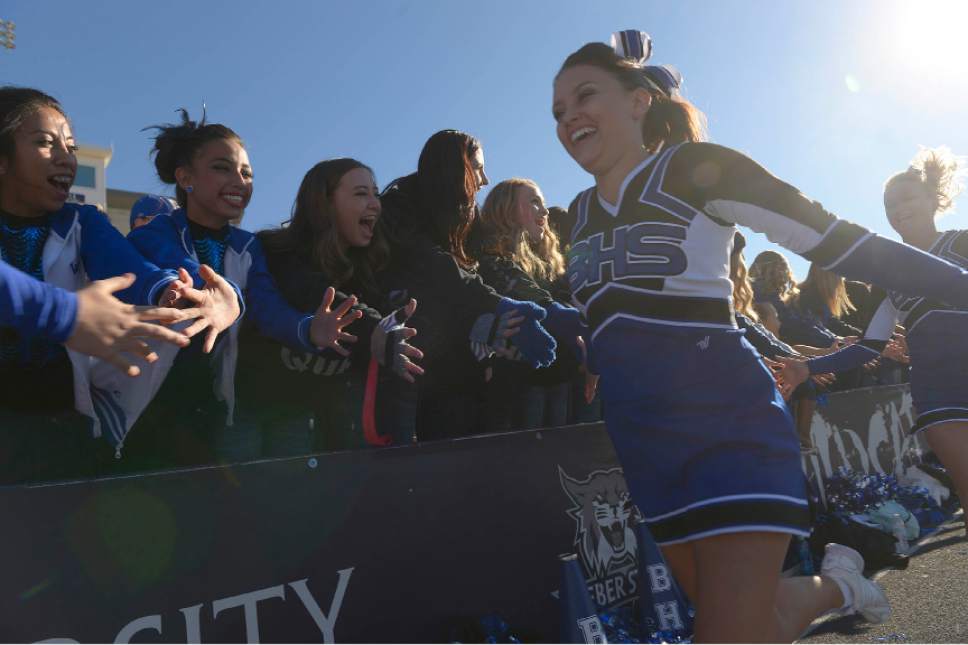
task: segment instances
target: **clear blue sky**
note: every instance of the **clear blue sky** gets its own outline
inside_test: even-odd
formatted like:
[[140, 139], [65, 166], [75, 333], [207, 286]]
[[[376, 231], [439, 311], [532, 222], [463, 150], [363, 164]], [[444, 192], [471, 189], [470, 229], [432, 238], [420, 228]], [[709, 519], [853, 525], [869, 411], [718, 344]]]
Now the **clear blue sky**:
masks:
[[[708, 114], [712, 140], [742, 150], [837, 214], [886, 234], [880, 187], [887, 176], [904, 167], [919, 145], [947, 144], [958, 154], [968, 154], [968, 74], [964, 69], [968, 2], [787, 1], [691, 0], [602, 2], [495, 0], [485, 3], [403, 0], [360, 2], [171, 2], [6, 0], [0, 7], [0, 18], [17, 22], [17, 49], [0, 51], [0, 82], [42, 87], [66, 106], [79, 141], [115, 149], [107, 178], [110, 187], [142, 191], [163, 191], [149, 161], [150, 138], [140, 128], [173, 119], [180, 105], [197, 115], [204, 100], [211, 120], [227, 123], [245, 139], [256, 174], [255, 194], [243, 224], [254, 231], [285, 220], [303, 173], [320, 159], [351, 155], [373, 166], [381, 185], [414, 169], [421, 146], [430, 134], [445, 127], [470, 131], [483, 141], [488, 173], [494, 182], [514, 175], [535, 178], [551, 204], [565, 205], [591, 181], [558, 145], [550, 112], [551, 80], [566, 55], [587, 41], [606, 40], [613, 30], [638, 27], [653, 35], [656, 62], [676, 64], [686, 77], [686, 95]], [[953, 213], [941, 226], [968, 228], [965, 216]], [[769, 243], [753, 235], [749, 258]], [[802, 277], [806, 264], [798, 260], [794, 265]]]

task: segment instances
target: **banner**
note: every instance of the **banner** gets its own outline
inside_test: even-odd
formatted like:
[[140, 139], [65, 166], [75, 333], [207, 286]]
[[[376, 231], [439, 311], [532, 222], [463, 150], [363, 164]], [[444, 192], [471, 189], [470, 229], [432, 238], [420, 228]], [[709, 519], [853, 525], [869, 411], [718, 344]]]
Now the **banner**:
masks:
[[[827, 395], [818, 400], [812, 419], [809, 435], [809, 449], [804, 452], [804, 470], [809, 477], [821, 483], [842, 468], [855, 472], [890, 474], [902, 477], [909, 468], [920, 463], [929, 449], [922, 434], [912, 436], [909, 432], [916, 419], [908, 384], [851, 390]], [[818, 485], [821, 494], [824, 486]]]
[[[635, 528], [638, 517], [602, 424], [592, 424], [541, 431], [527, 431], [384, 449], [328, 454], [73, 483], [0, 488], [4, 548], [0, 565], [0, 638], [4, 641], [93, 642], [449, 642], [457, 628], [488, 614], [500, 614], [522, 640], [556, 641], [558, 637], [559, 553], [577, 553], [592, 600], [602, 608], [632, 603], [639, 595]], [[920, 448], [901, 431], [910, 421], [910, 407], [905, 388], [884, 388], [832, 396], [816, 414], [812, 433], [818, 447], [810, 467], [822, 475], [842, 464], [873, 469], [896, 468]]]

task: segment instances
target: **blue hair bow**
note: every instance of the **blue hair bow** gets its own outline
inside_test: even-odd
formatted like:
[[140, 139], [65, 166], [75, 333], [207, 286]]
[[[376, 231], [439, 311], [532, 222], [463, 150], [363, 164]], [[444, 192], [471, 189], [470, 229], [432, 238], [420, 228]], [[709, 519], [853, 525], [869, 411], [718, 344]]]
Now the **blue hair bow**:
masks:
[[611, 46], [617, 55], [632, 62], [641, 67], [644, 75], [649, 84], [655, 89], [671, 97], [678, 95], [684, 79], [678, 69], [670, 65], [645, 66], [652, 53], [652, 39], [646, 32], [635, 30], [623, 30], [611, 34]]
[[634, 30], [622, 30], [612, 34], [611, 39], [611, 45], [614, 50], [620, 57], [632, 60], [639, 65], [643, 65], [650, 58], [652, 51], [652, 44], [651, 37], [645, 32]]

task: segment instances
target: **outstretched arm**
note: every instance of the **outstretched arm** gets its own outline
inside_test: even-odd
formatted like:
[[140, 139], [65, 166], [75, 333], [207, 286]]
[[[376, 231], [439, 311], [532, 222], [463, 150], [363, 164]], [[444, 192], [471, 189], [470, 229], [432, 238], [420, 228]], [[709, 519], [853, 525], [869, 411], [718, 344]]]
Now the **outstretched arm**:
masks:
[[677, 150], [671, 164], [680, 164], [680, 170], [671, 181], [681, 183], [671, 188], [716, 221], [726, 224], [739, 224], [765, 234], [770, 240], [839, 275], [910, 295], [922, 296], [968, 309], [968, 271], [907, 245], [883, 238], [858, 225], [837, 218], [818, 203], [810, 200], [794, 187], [778, 179], [749, 158], [731, 149], [707, 143], [685, 144]]
[[134, 285], [135, 276], [131, 274], [94, 282], [76, 293], [39, 281], [0, 260], [0, 325], [13, 327], [25, 336], [38, 336], [64, 344], [75, 351], [106, 360], [131, 376], [137, 376], [141, 371], [128, 355], [139, 356], [148, 362], [158, 359], [144, 341], [154, 339], [182, 346], [188, 345], [188, 336], [149, 321], [155, 321], [169, 324], [189, 319], [195, 315], [195, 311], [156, 307], [138, 307], [124, 303], [111, 295]]
[[838, 372], [862, 366], [868, 362], [879, 357], [885, 349], [894, 332], [898, 316], [898, 312], [889, 299], [885, 297], [877, 309], [864, 335], [861, 340], [835, 352], [822, 356], [811, 358], [807, 362], [810, 374], [817, 374]]

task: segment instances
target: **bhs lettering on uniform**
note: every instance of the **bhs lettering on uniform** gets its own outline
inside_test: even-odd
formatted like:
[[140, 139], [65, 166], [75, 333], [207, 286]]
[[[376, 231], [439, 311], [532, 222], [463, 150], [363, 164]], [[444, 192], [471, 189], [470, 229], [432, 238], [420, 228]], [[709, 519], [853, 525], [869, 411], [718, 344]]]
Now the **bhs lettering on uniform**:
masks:
[[659, 278], [678, 275], [687, 269], [687, 256], [679, 246], [685, 238], [685, 226], [665, 223], [641, 222], [634, 225], [617, 227], [611, 230], [611, 245], [606, 245], [605, 232], [597, 233], [573, 245], [569, 253], [568, 272], [570, 287], [575, 291], [602, 283], [606, 265], [610, 266], [611, 280], [619, 281], [628, 278]]

